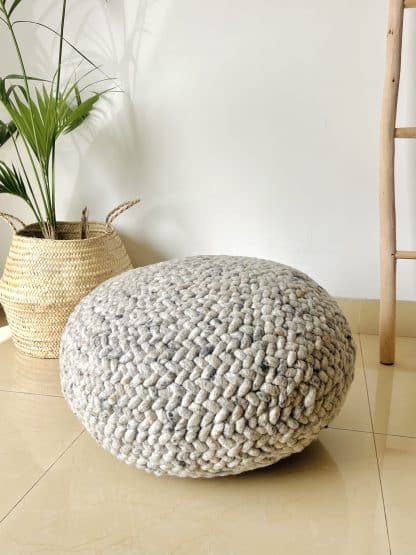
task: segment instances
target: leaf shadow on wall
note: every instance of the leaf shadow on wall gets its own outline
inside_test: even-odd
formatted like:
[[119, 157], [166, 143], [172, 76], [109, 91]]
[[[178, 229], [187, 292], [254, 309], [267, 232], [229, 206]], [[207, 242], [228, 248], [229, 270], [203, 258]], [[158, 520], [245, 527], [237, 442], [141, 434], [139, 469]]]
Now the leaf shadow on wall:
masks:
[[[66, 174], [70, 173], [77, 166], [73, 180], [72, 192], [65, 208], [67, 212], [77, 217], [83, 206], [88, 206], [91, 219], [103, 219], [105, 214], [124, 201], [140, 197], [146, 203], [146, 197], [151, 195], [151, 181], [148, 169], [148, 139], [145, 126], [137, 107], [139, 76], [139, 60], [144, 34], [151, 32], [145, 22], [148, 4], [147, 0], [140, 0], [136, 5], [129, 2], [116, 6], [109, 4], [102, 9], [103, 20], [95, 27], [94, 10], [82, 5], [76, 19], [82, 21], [75, 35], [70, 38], [77, 44], [83, 37], [88, 36], [88, 56], [98, 64], [103, 64], [108, 74], [117, 76], [121, 91], [110, 94], [101, 100], [87, 122], [72, 138], [70, 162], [66, 162]], [[116, 221], [116, 228], [125, 230], [121, 235], [134, 265], [143, 265], [163, 260], [164, 256], [145, 238], [152, 233], [145, 233], [150, 220], [143, 217], [143, 208], [140, 204], [137, 209], [132, 209], [120, 218], [121, 227]], [[127, 233], [126, 221], [131, 232]]]

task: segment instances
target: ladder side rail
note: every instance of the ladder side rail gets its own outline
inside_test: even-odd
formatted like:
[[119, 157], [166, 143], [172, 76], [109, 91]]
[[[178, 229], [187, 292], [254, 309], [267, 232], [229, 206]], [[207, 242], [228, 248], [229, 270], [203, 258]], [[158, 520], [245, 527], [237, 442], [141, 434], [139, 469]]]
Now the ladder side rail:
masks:
[[380, 218], [380, 266], [381, 280], [380, 303], [380, 361], [384, 364], [393, 364], [395, 353], [396, 287], [396, 221], [395, 198], [395, 139], [398, 96], [400, 77], [404, 7], [404, 0], [390, 0], [386, 52], [385, 77], [381, 119], [380, 150], [379, 198]]

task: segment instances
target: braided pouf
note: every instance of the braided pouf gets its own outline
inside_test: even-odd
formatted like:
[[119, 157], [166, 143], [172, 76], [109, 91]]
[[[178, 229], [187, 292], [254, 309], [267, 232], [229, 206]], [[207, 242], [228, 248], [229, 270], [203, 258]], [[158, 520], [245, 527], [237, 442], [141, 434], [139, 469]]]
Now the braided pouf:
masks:
[[353, 378], [355, 349], [348, 324], [339, 307], [321, 287], [301, 272], [271, 261], [229, 256], [201, 256], [166, 262], [129, 271], [100, 285], [79, 304], [69, 319], [61, 344], [61, 380], [63, 393], [71, 408], [87, 429], [103, 447], [125, 462], [155, 473], [194, 477], [211, 477], [239, 473], [271, 464], [306, 447], [339, 411]]

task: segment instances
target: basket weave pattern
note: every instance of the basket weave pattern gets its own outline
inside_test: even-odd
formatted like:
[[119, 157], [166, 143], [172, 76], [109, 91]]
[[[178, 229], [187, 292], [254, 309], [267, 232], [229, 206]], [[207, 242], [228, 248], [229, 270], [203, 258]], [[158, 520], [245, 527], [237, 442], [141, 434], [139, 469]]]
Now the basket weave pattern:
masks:
[[120, 237], [107, 219], [106, 223], [89, 222], [89, 235], [87, 239], [80, 239], [81, 222], [58, 222], [57, 227], [59, 240], [41, 239], [38, 224], [30, 224], [14, 234], [0, 285], [0, 301], [4, 307], [15, 345], [19, 350], [29, 355], [41, 358], [57, 358], [59, 354], [60, 341], [63, 330], [69, 315], [82, 298], [103, 281], [133, 267]]

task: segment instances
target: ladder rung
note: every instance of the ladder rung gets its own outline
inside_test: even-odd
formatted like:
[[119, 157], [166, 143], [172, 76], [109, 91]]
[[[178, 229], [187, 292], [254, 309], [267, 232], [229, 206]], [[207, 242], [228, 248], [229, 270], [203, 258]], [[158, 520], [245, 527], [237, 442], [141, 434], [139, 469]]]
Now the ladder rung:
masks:
[[404, 3], [404, 8], [416, 8], [416, 0], [405, 0]]
[[395, 131], [395, 137], [398, 138], [416, 138], [416, 127], [404, 127], [402, 128], [396, 128]]
[[395, 258], [398, 259], [416, 259], [416, 251], [396, 251]]

